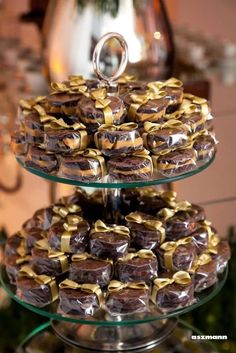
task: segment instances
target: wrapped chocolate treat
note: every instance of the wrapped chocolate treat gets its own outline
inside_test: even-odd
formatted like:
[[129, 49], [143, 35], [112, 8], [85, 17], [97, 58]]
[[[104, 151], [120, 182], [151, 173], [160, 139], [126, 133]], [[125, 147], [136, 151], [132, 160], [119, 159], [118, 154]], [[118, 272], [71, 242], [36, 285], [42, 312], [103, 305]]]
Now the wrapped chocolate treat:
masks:
[[190, 305], [194, 303], [194, 284], [189, 274], [185, 271], [178, 271], [172, 275], [168, 273], [163, 274], [161, 277], [154, 279], [151, 297], [152, 302], [163, 312], [170, 312]]
[[189, 273], [193, 275], [194, 281], [194, 288], [195, 292], [200, 292], [205, 289], [210, 287], [215, 284], [218, 280], [217, 275], [217, 260], [212, 257], [209, 253], [202, 253], [194, 262], [194, 263], [189, 271]]
[[58, 169], [58, 163], [57, 156], [52, 152], [47, 151], [44, 149], [38, 147], [32, 146], [30, 146], [26, 157], [25, 164], [28, 167], [37, 169], [46, 173], [53, 173], [57, 171]]
[[162, 121], [164, 115], [166, 111], [167, 105], [168, 107], [168, 102], [165, 98], [166, 94], [164, 90], [161, 90], [157, 92], [152, 91], [147, 89], [148, 90], [139, 90], [130, 92], [124, 95], [123, 99], [128, 111], [128, 116], [129, 120], [139, 123], [144, 123], [145, 121], [158, 122]]
[[34, 306], [43, 307], [55, 301], [58, 297], [58, 289], [54, 277], [50, 277], [45, 275], [39, 275], [34, 272], [29, 266], [22, 266], [18, 274], [17, 281], [17, 290], [16, 295], [23, 301]]
[[196, 247], [197, 256], [198, 255], [199, 255], [203, 252], [211, 249], [215, 249], [215, 248], [219, 242], [220, 241], [218, 236], [214, 230], [211, 226], [211, 222], [205, 220], [201, 222], [198, 222], [198, 227], [191, 235], [193, 241]]
[[50, 113], [64, 113], [69, 116], [76, 115], [76, 110], [78, 103], [88, 89], [86, 83], [85, 79], [81, 76], [70, 76], [68, 81], [65, 81], [61, 83], [52, 82], [51, 85], [52, 90], [49, 96], [47, 96], [48, 109]]
[[194, 142], [193, 147], [197, 153], [197, 160], [201, 160], [210, 159], [212, 158], [216, 151], [216, 141], [213, 135], [209, 134], [207, 130], [204, 130], [201, 134], [197, 135], [195, 139], [194, 137]]
[[142, 249], [137, 252], [128, 253], [127, 255], [123, 257], [118, 259], [115, 266], [115, 272], [117, 277], [120, 281], [125, 283], [128, 282], [138, 282], [143, 281], [149, 284], [153, 279], [157, 277], [158, 272], [158, 266], [157, 259], [155, 255], [151, 250]]
[[18, 255], [10, 255], [5, 258], [5, 266], [8, 277], [11, 284], [15, 285], [18, 274], [19, 271], [23, 264], [24, 265], [25, 265], [29, 263], [31, 259], [31, 256], [29, 255], [22, 257]]
[[191, 204], [191, 213], [192, 217], [196, 220], [195, 221], [199, 222], [204, 221], [206, 217], [205, 212], [203, 208], [203, 207], [200, 206], [195, 204]]
[[25, 241], [26, 237], [26, 232], [23, 230], [21, 230], [11, 236], [7, 238], [6, 242], [5, 251], [5, 257], [7, 257], [13, 255], [25, 256], [27, 254]]
[[166, 270], [170, 271], [189, 270], [192, 266], [197, 256], [196, 252], [196, 248], [191, 236], [186, 238], [180, 239], [176, 241], [172, 241], [163, 243], [156, 251], [157, 252], [161, 267]]
[[106, 175], [106, 170], [105, 161], [101, 154], [100, 150], [94, 149], [87, 149], [84, 151], [80, 151], [72, 155], [65, 155], [61, 157], [60, 171], [60, 175], [73, 179], [84, 182], [91, 181], [97, 181]]
[[107, 164], [108, 172], [109, 176], [113, 179], [118, 180], [130, 181], [137, 180], [142, 180], [151, 179], [153, 172], [153, 168], [152, 159], [149, 155], [149, 151], [145, 150], [135, 152], [131, 155], [123, 157], [114, 157], [109, 160]]
[[70, 265], [69, 272], [69, 279], [75, 282], [80, 283], [86, 283], [97, 284], [101, 287], [107, 286], [112, 277], [113, 271], [113, 262], [110, 258], [109, 260], [100, 259], [90, 254], [86, 253], [82, 253], [80, 254], [76, 254], [72, 256], [72, 261]]
[[169, 152], [174, 150], [187, 144], [189, 139], [188, 134], [188, 130], [186, 126], [178, 120], [171, 119], [162, 124], [158, 124], [149, 122], [144, 122], [144, 132], [142, 135], [144, 142], [145, 147], [149, 150], [154, 154], [159, 154], [165, 152]]
[[90, 283], [79, 284], [73, 281], [67, 279], [59, 284], [59, 299], [60, 301], [59, 306], [59, 310], [66, 314], [71, 315], [86, 316], [90, 316], [94, 315], [101, 306], [103, 304], [104, 300], [103, 294], [98, 284], [88, 284]]
[[152, 156], [153, 164], [155, 169], [163, 175], [169, 177], [173, 176], [190, 171], [196, 167], [197, 154], [195, 150], [192, 148], [184, 148], [173, 151], [165, 153], [159, 156], [157, 155]]
[[168, 103], [168, 105], [166, 109], [166, 113], [168, 114], [174, 111], [179, 107], [182, 102], [183, 98], [183, 82], [173, 77], [171, 77], [171, 78], [165, 81], [157, 81], [148, 83], [147, 86], [151, 91], [157, 93], [161, 91], [165, 91], [165, 98]]
[[126, 109], [123, 102], [119, 97], [115, 96], [107, 96], [107, 88], [100, 88], [98, 89], [94, 89], [89, 92], [89, 96], [82, 98], [77, 108], [77, 113], [80, 119], [87, 127], [90, 132], [95, 132], [101, 124], [118, 125], [124, 123], [126, 114]]
[[48, 233], [48, 240], [51, 250], [56, 251], [60, 251], [64, 253], [81, 253], [85, 251], [88, 245], [89, 233], [90, 228], [89, 223], [80, 216], [76, 215], [69, 215], [65, 218], [56, 223], [51, 226]]
[[22, 132], [16, 131], [11, 137], [11, 149], [13, 153], [17, 156], [24, 156], [27, 154], [28, 148], [28, 144], [26, 143], [25, 134]]
[[173, 208], [164, 208], [157, 213], [157, 217], [163, 222], [165, 223], [166, 233], [166, 240], [171, 241], [180, 239], [189, 235], [194, 232], [197, 228], [197, 222], [195, 218], [195, 210], [192, 211], [192, 204], [187, 201], [181, 201], [177, 202], [173, 202], [172, 205]]
[[52, 251], [49, 248], [47, 239], [43, 239], [36, 242], [35, 246], [31, 252], [32, 256], [31, 265], [33, 270], [38, 274], [44, 274], [50, 276], [58, 276], [68, 271], [69, 267], [69, 257], [62, 252], [58, 252]]
[[96, 221], [92, 230], [90, 234], [90, 251], [92, 255], [106, 259], [109, 258], [116, 259], [125, 255], [128, 251], [130, 240], [129, 230], [126, 226], [112, 225], [108, 225], [104, 223], [100, 220]]
[[117, 125], [108, 125], [104, 124], [99, 127], [94, 137], [96, 146], [100, 150], [101, 150], [104, 155], [112, 157], [113, 156], [128, 155], [134, 152], [139, 150], [143, 150], [143, 140], [138, 130], [137, 131], [138, 125], [134, 123], [126, 123], [121, 125], [115, 126]]
[[123, 283], [119, 281], [112, 280], [108, 287], [107, 295], [105, 301], [105, 307], [109, 314], [114, 315], [120, 315], [137, 313], [141, 313], [149, 310], [149, 289], [145, 282], [129, 283]]
[[156, 215], [162, 208], [166, 208], [171, 207], [172, 203], [176, 201], [176, 193], [172, 191], [160, 191], [154, 187], [145, 187], [139, 189], [138, 205], [136, 209], [137, 209], [142, 212], [153, 215]]
[[132, 242], [134, 246], [140, 249], [154, 249], [165, 241], [165, 229], [162, 223], [156, 217], [140, 212], [133, 212], [125, 217], [127, 223], [127, 227], [131, 230], [130, 231]]
[[121, 96], [129, 92], [133, 91], [144, 90], [147, 88], [147, 84], [146, 83], [141, 81], [137, 81], [137, 79], [135, 76], [129, 75], [121, 75], [116, 82], [118, 83], [118, 89], [119, 93]]
[[81, 123], [75, 123], [71, 126], [64, 124], [66, 127], [63, 128], [63, 124], [60, 128], [55, 127], [55, 122], [54, 125], [54, 129], [51, 123], [51, 128], [45, 131], [44, 142], [45, 147], [48, 151], [52, 151], [56, 153], [70, 153], [79, 150], [83, 150], [87, 147], [88, 143], [88, 137], [85, 125]]
[[206, 99], [201, 97], [199, 97], [189, 93], [184, 93], [183, 96], [183, 100], [179, 108], [181, 112], [182, 109], [184, 111], [182, 112], [191, 113], [200, 113], [204, 116], [205, 116], [207, 120], [211, 120], [212, 118], [212, 116], [210, 112], [210, 108]]
[[[231, 256], [231, 252], [230, 247], [228, 241], [220, 241], [214, 248], [215, 251], [213, 252], [212, 257], [213, 259], [217, 261], [217, 271], [218, 273], [222, 273], [225, 269]], [[209, 249], [210, 251], [211, 253], [211, 249]]]

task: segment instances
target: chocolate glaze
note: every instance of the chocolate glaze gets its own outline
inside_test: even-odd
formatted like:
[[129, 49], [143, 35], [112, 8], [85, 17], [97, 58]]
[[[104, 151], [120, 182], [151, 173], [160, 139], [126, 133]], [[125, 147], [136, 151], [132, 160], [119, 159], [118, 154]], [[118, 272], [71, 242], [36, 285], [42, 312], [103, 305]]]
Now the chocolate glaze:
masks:
[[58, 169], [58, 163], [56, 155], [52, 154], [46, 154], [44, 150], [37, 147], [31, 146], [30, 147], [28, 153], [26, 157], [25, 165], [28, 167], [34, 168], [40, 170], [41, 170], [46, 173], [52, 173], [57, 171]]
[[[108, 161], [107, 165], [108, 169], [108, 173], [111, 177], [115, 179], [128, 180], [141, 180], [150, 178], [152, 175], [152, 165], [151, 161], [144, 157], [128, 156], [124, 156], [126, 157], [120, 157], [112, 158]], [[143, 168], [147, 168], [147, 170], [143, 172], [141, 171]], [[127, 175], [126, 172], [130, 172]]]
[[148, 259], [136, 257], [130, 260], [124, 261], [118, 261], [116, 264], [116, 270], [117, 278], [122, 282], [138, 282], [143, 281], [147, 283], [150, 283], [156, 276], [157, 278], [157, 271], [158, 267], [157, 260], [156, 258], [152, 258]]
[[119, 257], [124, 256], [127, 252], [129, 247], [129, 243], [130, 243], [129, 237], [116, 233], [112, 232], [108, 232], [104, 233], [97, 232], [90, 235], [90, 251], [92, 255], [106, 259], [106, 258], [110, 258], [115, 259]]

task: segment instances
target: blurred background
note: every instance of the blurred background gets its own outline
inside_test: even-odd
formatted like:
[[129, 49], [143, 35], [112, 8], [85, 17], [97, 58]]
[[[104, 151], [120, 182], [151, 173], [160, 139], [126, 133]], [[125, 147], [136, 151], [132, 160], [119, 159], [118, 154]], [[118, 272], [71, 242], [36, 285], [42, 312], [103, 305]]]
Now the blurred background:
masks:
[[[129, 45], [129, 61], [127, 72], [145, 80], [163, 79], [174, 75], [184, 81], [186, 91], [208, 98], [211, 103], [216, 135], [219, 142], [216, 160], [207, 170], [193, 177], [174, 184], [174, 189], [178, 192], [180, 197], [204, 206], [208, 216], [223, 238], [230, 237], [233, 248], [235, 242], [236, 212], [236, 158], [234, 142], [236, 127], [236, 39], [235, 22], [236, 0], [162, 0], [20, 0], [0, 0], [0, 173], [0, 228], [2, 237], [18, 230], [23, 222], [31, 216], [36, 209], [47, 206], [54, 197], [71, 193], [71, 187], [61, 184], [56, 186], [20, 169], [9, 149], [10, 134], [14, 129], [18, 99], [47, 94], [49, 80], [59, 81], [64, 79], [70, 74], [82, 74], [86, 76], [92, 76], [91, 56], [97, 41], [107, 31], [117, 31], [124, 35]], [[218, 345], [223, 352], [235, 352], [236, 348], [233, 342], [233, 336], [236, 332], [235, 321], [235, 280], [233, 276], [235, 272], [235, 258], [231, 262], [231, 270], [230, 277], [222, 293], [214, 300], [188, 318], [208, 334], [227, 334], [230, 340]], [[11, 352], [16, 342], [10, 343], [10, 337], [14, 333], [18, 341], [41, 319], [36, 317], [29, 321], [28, 316], [32, 317], [15, 304], [11, 305], [4, 293], [0, 291], [0, 304], [3, 308], [0, 312], [0, 353]], [[102, 69], [110, 74], [119, 62], [119, 54], [116, 44], [111, 42], [105, 49], [102, 59]], [[12, 329], [6, 336], [2, 335], [6, 319]]]

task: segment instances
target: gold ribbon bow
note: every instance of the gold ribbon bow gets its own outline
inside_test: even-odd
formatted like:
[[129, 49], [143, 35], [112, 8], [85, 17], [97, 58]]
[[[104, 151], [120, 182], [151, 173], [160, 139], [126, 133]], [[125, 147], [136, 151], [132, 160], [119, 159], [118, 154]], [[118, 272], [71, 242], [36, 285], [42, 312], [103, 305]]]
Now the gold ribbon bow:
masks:
[[186, 93], [184, 93], [183, 97], [183, 101], [180, 106], [179, 110], [185, 112], [183, 113], [190, 114], [195, 112], [199, 112], [203, 114], [203, 116], [206, 116], [210, 114], [210, 111], [209, 106], [206, 99], [204, 98], [198, 97], [194, 95]]
[[211, 227], [211, 222], [207, 220], [205, 220], [199, 224], [207, 231], [208, 235], [208, 251], [213, 254], [217, 254], [218, 252], [217, 247], [220, 241], [220, 240], [219, 236], [215, 233], [213, 231]]
[[168, 128], [174, 128], [186, 130], [188, 129], [190, 132], [190, 128], [188, 127], [180, 121], [176, 119], [171, 119], [162, 124], [153, 123], [149, 122], [145, 122], [144, 124], [144, 128], [145, 132], [151, 132], [160, 130]]
[[70, 76], [69, 77], [69, 82], [63, 83], [52, 82], [51, 85], [52, 90], [53, 90], [50, 94], [52, 95], [60, 93], [78, 94], [80, 93], [86, 95], [87, 88], [85, 78], [84, 80], [83, 76], [76, 76], [72, 75]]
[[53, 208], [53, 212], [58, 215], [62, 218], [64, 218], [69, 214], [73, 214], [82, 212], [81, 211], [81, 207], [79, 205], [75, 204], [64, 205], [66, 206], [55, 205]]
[[101, 220], [97, 220], [94, 225], [94, 229], [92, 229], [91, 234], [96, 233], [104, 233], [113, 232], [124, 236], [129, 237], [130, 233], [130, 232], [128, 228], [124, 226], [112, 225], [107, 225], [103, 222]]
[[179, 88], [183, 86], [183, 82], [173, 77], [171, 77], [171, 78], [165, 81], [156, 81], [148, 83], [148, 85], [147, 85], [151, 90], [155, 92], [159, 92], [162, 89], [167, 87], [174, 88]]
[[19, 102], [20, 107], [22, 108], [23, 114], [25, 116], [34, 111], [34, 107], [39, 104], [46, 99], [46, 96], [39, 96], [34, 99], [26, 99], [28, 100], [21, 99]]
[[140, 196], [158, 197], [162, 198], [164, 200], [172, 202], [176, 201], [177, 193], [173, 191], [160, 191], [152, 187], [143, 187], [145, 188], [140, 188], [139, 192]]
[[132, 258], [137, 258], [150, 259], [157, 258], [151, 250], [143, 249], [142, 249], [137, 252], [133, 253], [129, 253], [123, 257], [119, 258], [118, 261], [124, 262], [134, 259]]
[[101, 261], [108, 262], [112, 265], [113, 265], [113, 260], [111, 259], [102, 259], [92, 255], [86, 252], [82, 253], [74, 254], [71, 259], [73, 261], [82, 261], [88, 259], [92, 259]]
[[106, 124], [112, 125], [113, 123], [113, 115], [111, 107], [109, 106], [111, 102], [112, 101], [108, 98], [107, 97], [107, 91], [105, 87], [97, 89], [91, 91], [90, 93], [90, 97], [94, 100], [95, 100], [95, 108], [100, 109], [104, 110], [103, 111], [105, 123]]
[[143, 216], [139, 214], [139, 212], [135, 211], [137, 212], [132, 212], [124, 218], [128, 222], [133, 222], [135, 223], [144, 225], [144, 227], [150, 230], [154, 230], [159, 231], [161, 236], [160, 241], [162, 243], [164, 242], [165, 238], [165, 230], [161, 221], [157, 220], [146, 220], [141, 217]]
[[64, 280], [64, 281], [59, 284], [60, 289], [71, 289], [76, 290], [78, 289], [87, 293], [92, 293], [96, 294], [100, 306], [101, 306], [104, 300], [103, 294], [101, 290], [99, 285], [95, 284], [79, 284], [71, 280], [67, 279]]
[[128, 113], [128, 114], [132, 120], [136, 120], [136, 117], [141, 118], [139, 119], [143, 121], [147, 120], [151, 121], [152, 120], [156, 120], [156, 115], [159, 115], [159, 111], [158, 113], [155, 112], [152, 114], [138, 113], [139, 108], [143, 105], [147, 104], [149, 100], [157, 100], [162, 98], [165, 97], [166, 93], [165, 91], [161, 91], [155, 92], [149, 90], [144, 94], [132, 94], [131, 97], [132, 102], [129, 108]]
[[98, 131], [129, 131], [136, 130], [138, 128], [138, 124], [131, 122], [127, 123], [125, 123], [120, 125], [116, 125], [102, 124], [98, 129]]
[[151, 295], [151, 299], [154, 304], [156, 304], [156, 298], [159, 290], [173, 283], [175, 283], [183, 285], [187, 285], [191, 283], [191, 278], [188, 272], [184, 271], [179, 271], [175, 273], [174, 274], [171, 278], [157, 278], [154, 280], [154, 284], [153, 289]]
[[167, 220], [170, 218], [172, 218], [177, 212], [182, 211], [187, 211], [191, 209], [191, 203], [190, 203], [187, 201], [181, 201], [177, 202], [172, 202], [171, 205], [174, 208], [164, 208], [160, 210], [157, 214], [159, 216], [164, 220], [166, 221]]
[[19, 273], [18, 273], [20, 277], [24, 277], [34, 279], [36, 283], [40, 284], [41, 285], [49, 285], [51, 290], [51, 294], [52, 302], [56, 300], [58, 297], [58, 291], [54, 276], [53, 278], [46, 275], [37, 275], [29, 266], [25, 265], [20, 269]]
[[116, 82], [119, 84], [125, 84], [130, 82], [134, 82], [138, 79], [135, 76], [131, 75], [121, 75]]
[[163, 243], [160, 247], [164, 252], [164, 261], [165, 267], [169, 270], [174, 270], [173, 257], [175, 251], [179, 246], [188, 244], [192, 242], [192, 237], [185, 237], [187, 238], [180, 239], [176, 241], [171, 241]]
[[120, 291], [120, 290], [128, 288], [131, 289], [147, 290], [148, 288], [148, 287], [145, 282], [127, 283], [123, 283], [119, 281], [115, 280], [112, 280], [108, 286], [108, 291], [109, 293], [116, 292]]
[[46, 239], [41, 239], [36, 242], [35, 245], [36, 248], [42, 250], [46, 250], [48, 253], [48, 258], [53, 259], [59, 260], [61, 265], [61, 268], [63, 273], [69, 270], [69, 264], [67, 256], [62, 252], [56, 251], [52, 251], [49, 247], [48, 240]]
[[105, 161], [103, 155], [102, 157], [102, 153], [100, 150], [91, 148], [88, 148], [82, 151], [78, 151], [73, 154], [73, 156], [81, 155], [87, 158], [93, 158], [97, 160], [99, 162], [101, 170], [102, 177], [106, 175], [107, 174], [106, 169]]
[[188, 271], [191, 273], [193, 273], [197, 271], [199, 267], [207, 264], [212, 261], [212, 258], [210, 254], [206, 253], [202, 253], [194, 262], [190, 270]]

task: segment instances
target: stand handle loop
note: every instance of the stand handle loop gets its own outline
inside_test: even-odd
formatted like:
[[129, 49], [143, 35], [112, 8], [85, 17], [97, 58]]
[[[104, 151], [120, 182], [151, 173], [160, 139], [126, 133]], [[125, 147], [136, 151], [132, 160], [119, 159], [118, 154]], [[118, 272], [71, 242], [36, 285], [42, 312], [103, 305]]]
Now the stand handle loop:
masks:
[[[125, 69], [127, 65], [128, 59], [128, 47], [127, 43], [122, 35], [118, 33], [114, 32], [110, 32], [101, 37], [101, 38], [96, 45], [96, 46], [93, 53], [93, 67], [94, 71], [100, 80], [104, 81], [108, 84], [116, 80], [121, 76]], [[121, 46], [122, 50], [121, 62], [117, 70], [114, 74], [113, 76], [109, 77], [104, 74], [100, 71], [100, 57], [102, 49], [105, 43], [112, 38], [116, 38], [119, 42]]]

